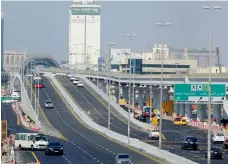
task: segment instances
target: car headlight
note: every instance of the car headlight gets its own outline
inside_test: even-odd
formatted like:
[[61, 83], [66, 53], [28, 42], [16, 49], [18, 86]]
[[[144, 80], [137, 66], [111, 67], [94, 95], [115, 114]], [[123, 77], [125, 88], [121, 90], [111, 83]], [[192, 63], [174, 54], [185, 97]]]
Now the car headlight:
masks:
[[121, 163], [121, 161], [117, 162], [120, 163]]
[[47, 149], [53, 150], [53, 148], [49, 148]]
[[64, 148], [59, 148], [62, 150]]
[[195, 144], [198, 144], [198, 142], [195, 142]]

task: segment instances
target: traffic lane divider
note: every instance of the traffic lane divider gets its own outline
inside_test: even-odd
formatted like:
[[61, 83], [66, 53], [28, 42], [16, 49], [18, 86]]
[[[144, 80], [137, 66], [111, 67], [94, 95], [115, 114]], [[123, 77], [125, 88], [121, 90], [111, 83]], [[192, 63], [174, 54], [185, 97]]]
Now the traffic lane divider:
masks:
[[36, 164], [40, 164], [40, 162], [38, 158], [34, 152], [31, 152], [32, 155], [36, 161]]

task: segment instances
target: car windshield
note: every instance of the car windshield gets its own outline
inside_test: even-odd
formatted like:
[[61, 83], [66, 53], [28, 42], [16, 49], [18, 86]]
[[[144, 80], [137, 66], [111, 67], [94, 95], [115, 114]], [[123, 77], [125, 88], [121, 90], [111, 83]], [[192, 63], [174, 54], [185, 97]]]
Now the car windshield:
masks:
[[38, 136], [40, 137], [36, 137], [35, 140], [36, 141], [47, 141], [47, 138], [43, 136]]
[[186, 122], [185, 118], [184, 120], [183, 118], [182, 122]]
[[213, 148], [210, 150], [217, 152], [221, 151], [220, 150], [219, 148]]
[[126, 154], [124, 154], [117, 156], [121, 159], [128, 158], [130, 157]]
[[47, 101], [46, 104], [51, 104], [53, 102]]
[[56, 142], [51, 142], [53, 143], [49, 143], [49, 146], [60, 146], [60, 143]]
[[181, 121], [181, 118], [176, 118], [175, 121]]
[[187, 136], [186, 141], [191, 142], [197, 142], [197, 139], [193, 137], [188, 137]]

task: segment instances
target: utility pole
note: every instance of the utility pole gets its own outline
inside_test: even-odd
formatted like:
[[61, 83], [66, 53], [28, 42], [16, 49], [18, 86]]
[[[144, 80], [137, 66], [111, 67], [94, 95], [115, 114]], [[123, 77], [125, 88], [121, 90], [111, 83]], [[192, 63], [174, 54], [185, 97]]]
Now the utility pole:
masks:
[[[161, 149], [162, 141], [162, 118], [163, 114], [162, 116], [162, 111], [163, 95], [163, 66], [164, 60], [163, 45], [163, 37], [162, 40], [162, 45], [161, 52], [162, 50], [161, 55], [162, 53], [161, 57], [162, 55], [161, 64], [161, 78], [160, 93], [160, 114], [159, 129], [159, 149]], [[161, 27], [162, 27], [163, 30], [164, 28], [165, 27], [169, 25], [171, 25], [171, 23], [157, 23], [155, 24]], [[162, 32], [163, 34], [163, 31]]]
[[110, 105], [111, 100], [110, 93], [110, 75], [111, 71], [110, 73], [111, 67], [111, 47], [116, 44], [112, 42], [106, 42], [104, 43], [108, 44], [109, 51], [108, 60], [108, 67], [107, 72], [108, 70], [108, 77], [109, 75], [108, 80], [108, 91], [109, 101], [109, 105], [108, 109], [109, 107], [108, 112], [108, 128], [110, 131], [110, 116], [111, 114], [110, 112], [111, 108], [110, 107], [111, 103]]
[[208, 146], [207, 159], [208, 159], [207, 163], [210, 164], [211, 164], [211, 68], [212, 52], [212, 13], [214, 10], [221, 9], [221, 7], [219, 6], [202, 6], [202, 8], [206, 10], [210, 10], [209, 16], [210, 22], [209, 21], [210, 35], [209, 33], [210, 37], [210, 41], [209, 39], [210, 45], [209, 44], [210, 49], [209, 64], [209, 92], [208, 90], [209, 94], [208, 109], [208, 126], [209, 124], [208, 129]]
[[[128, 144], [130, 140], [129, 141], [130, 137], [130, 113], [131, 109], [130, 111], [131, 105], [131, 76], [132, 76], [131, 72], [131, 68], [132, 62], [131, 63], [132, 56], [132, 52], [130, 52], [130, 67], [129, 74], [130, 72], [129, 85], [129, 100], [128, 115]], [[125, 36], [129, 37], [130, 41], [130, 49], [131, 47], [133, 37], [136, 37], [136, 34], [125, 34]]]

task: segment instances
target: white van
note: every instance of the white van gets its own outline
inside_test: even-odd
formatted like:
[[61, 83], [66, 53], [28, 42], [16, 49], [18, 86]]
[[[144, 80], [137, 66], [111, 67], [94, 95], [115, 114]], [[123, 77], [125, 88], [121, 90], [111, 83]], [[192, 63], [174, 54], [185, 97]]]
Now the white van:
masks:
[[46, 147], [48, 144], [48, 140], [47, 136], [44, 135], [39, 133], [16, 133], [15, 142], [15, 148], [19, 148], [21, 149], [25, 148], [34, 150], [35, 149], [46, 149]]

